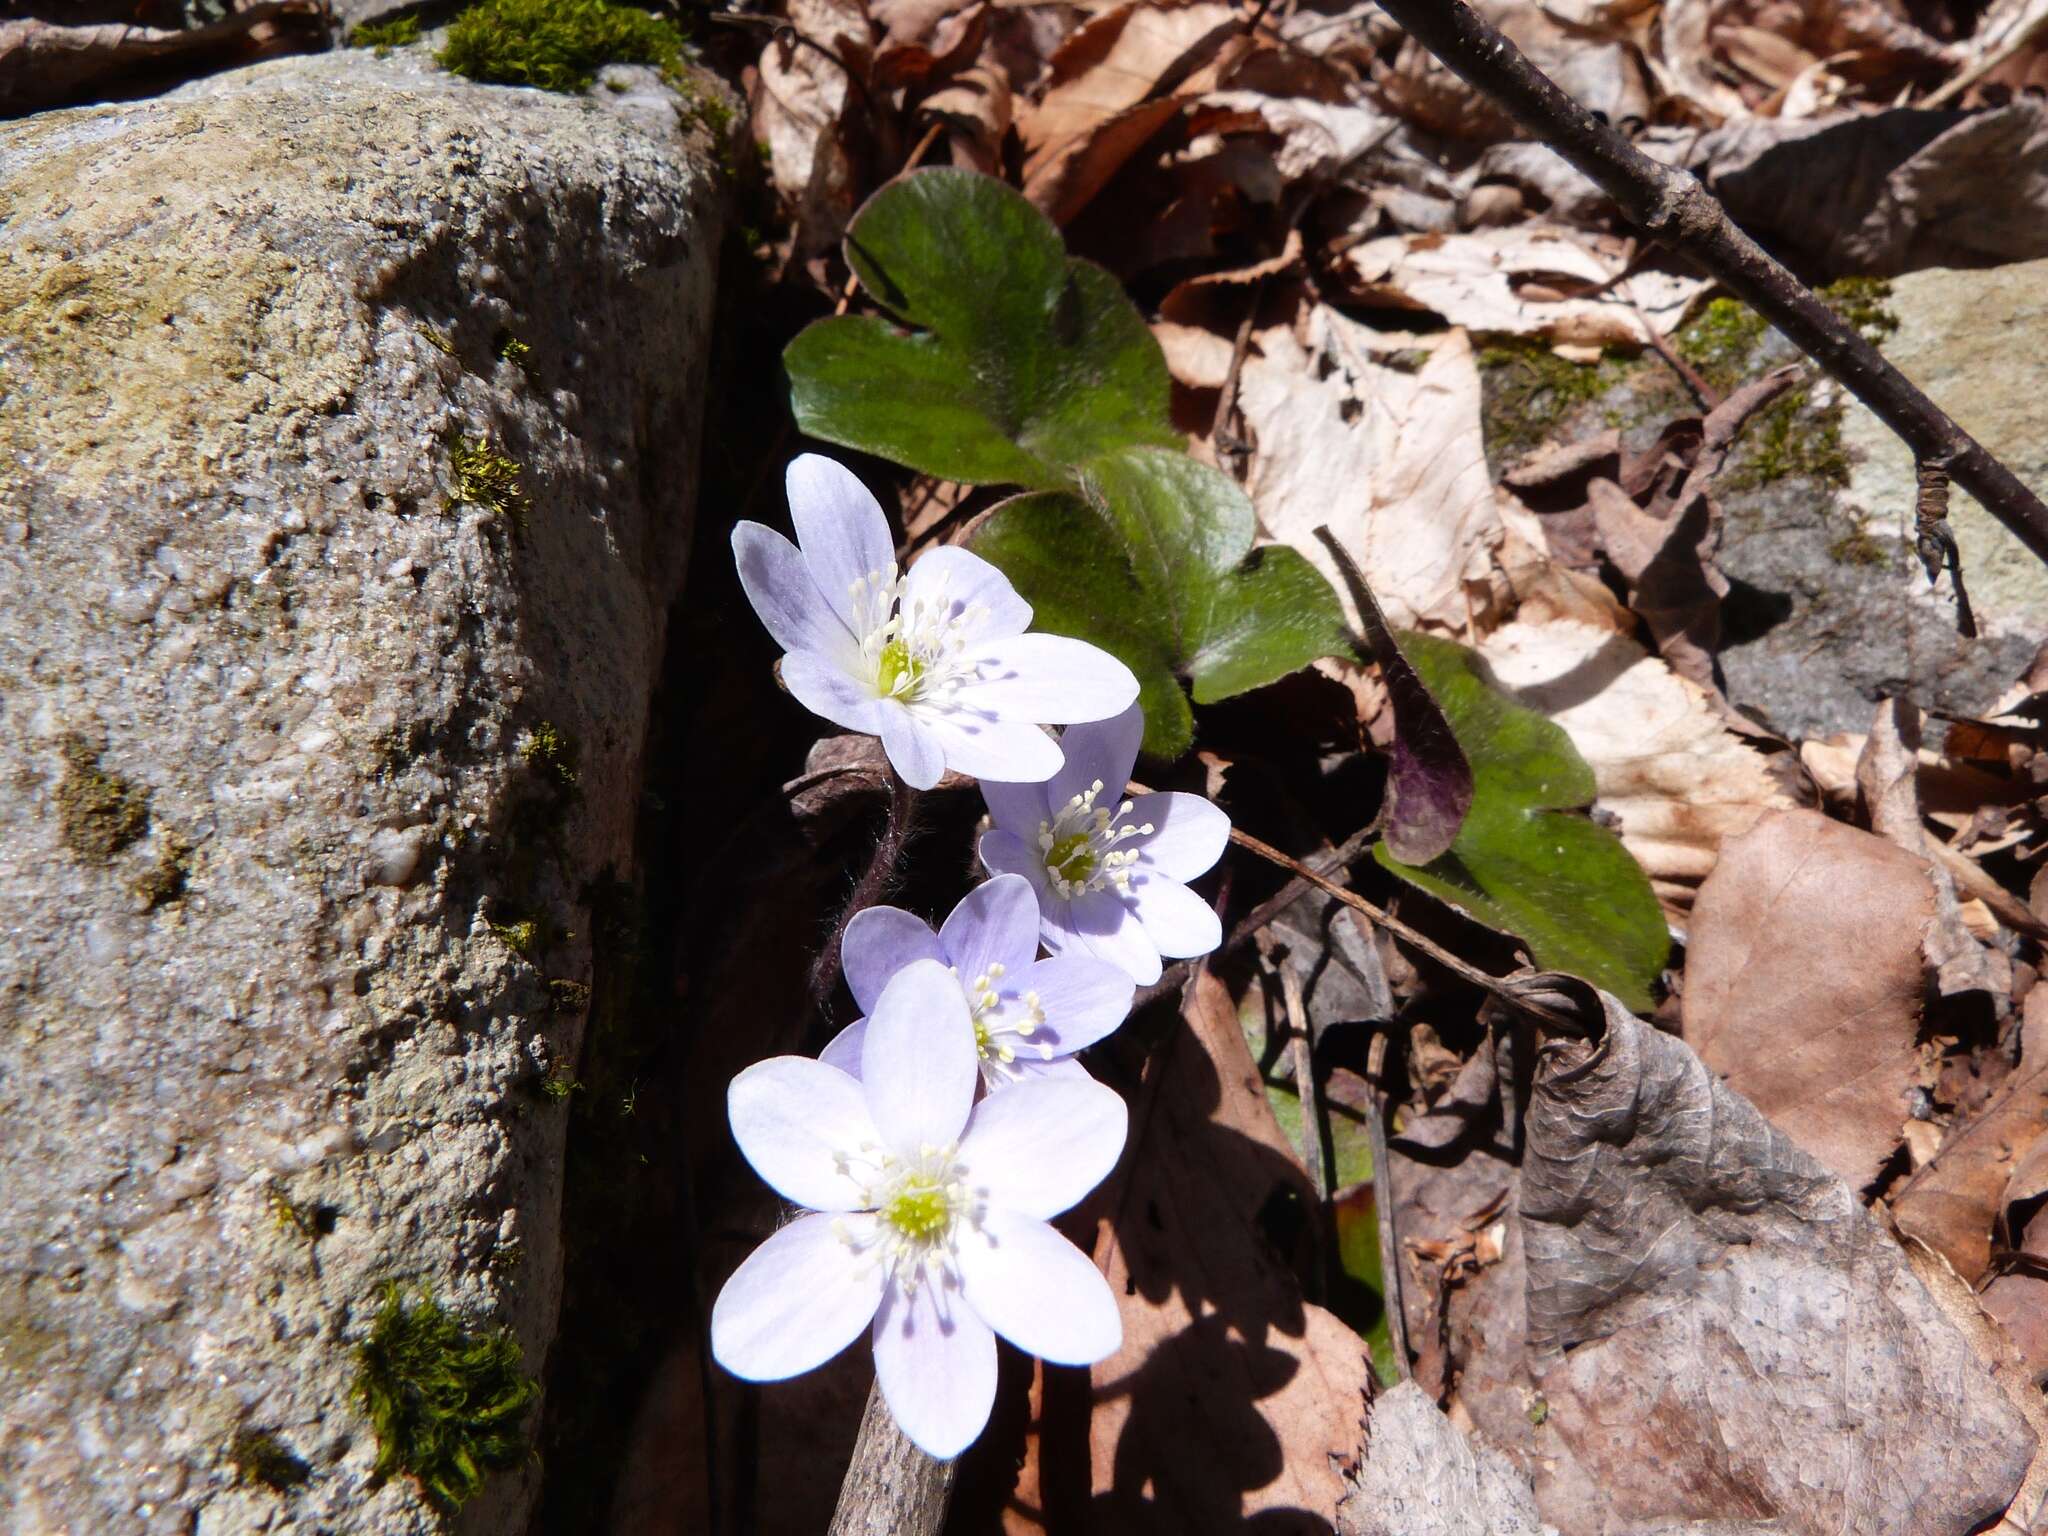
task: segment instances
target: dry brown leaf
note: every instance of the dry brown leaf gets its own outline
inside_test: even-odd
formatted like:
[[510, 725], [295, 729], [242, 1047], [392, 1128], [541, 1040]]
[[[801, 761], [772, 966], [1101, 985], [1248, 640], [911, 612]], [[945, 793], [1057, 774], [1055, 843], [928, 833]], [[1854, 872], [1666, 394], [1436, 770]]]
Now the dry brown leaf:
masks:
[[1214, 93], [1201, 99], [1196, 109], [1238, 113], [1256, 121], [1279, 140], [1273, 154], [1279, 174], [1290, 183], [1330, 181], [1385, 142], [1398, 126], [1398, 120], [1364, 103], [1329, 103], [1301, 97], [1281, 98], [1237, 90]]
[[1342, 253], [1342, 273], [1359, 302], [1431, 311], [1452, 324], [1483, 333], [1535, 337], [1574, 345], [1644, 344], [1648, 326], [1665, 335], [1675, 331], [1704, 282], [1656, 270], [1638, 270], [1623, 278], [1631, 253], [1623, 239], [1531, 223], [1451, 234], [1390, 235], [1367, 240]]
[[1303, 1302], [1294, 1275], [1271, 1247], [1260, 1220], [1276, 1201], [1314, 1200], [1312, 1191], [1270, 1109], [1230, 996], [1221, 982], [1202, 972], [1193, 984], [1182, 1032], [1155, 1055], [1133, 1117], [1133, 1141], [1114, 1183], [1094, 1253], [1123, 1309], [1124, 1341], [1118, 1354], [1092, 1368], [1093, 1393], [1068, 1390], [1069, 1373], [1043, 1373], [1034, 1408], [1037, 1426], [1010, 1508], [1009, 1530], [1155, 1532], [1186, 1536], [1241, 1532], [1269, 1511], [1332, 1524], [1343, 1487], [1334, 1459], [1354, 1452], [1371, 1375], [1359, 1337], [1327, 1311]]
[[1342, 1536], [1542, 1536], [1543, 1530], [1528, 1483], [1499, 1451], [1474, 1445], [1411, 1380], [1383, 1394], [1371, 1407], [1360, 1465], [1338, 1515]]
[[318, 0], [263, 0], [200, 27], [161, 30], [125, 24], [60, 25], [36, 18], [0, 20], [0, 118], [25, 114], [103, 92], [145, 69], [158, 74], [171, 70], [192, 76], [251, 63], [277, 54], [325, 47], [325, 14]]
[[1092, 19], [1068, 38], [1052, 58], [1052, 82], [1043, 96], [1017, 115], [1017, 131], [1027, 153], [1021, 174], [1024, 193], [1060, 224], [1071, 219], [1144, 141], [1180, 109], [1180, 97], [1198, 94], [1214, 82], [1197, 74], [1230, 39], [1241, 34], [1242, 22], [1233, 6], [1205, 1], [1186, 5], [1121, 4]]
[[1480, 382], [1468, 338], [1453, 331], [1412, 374], [1376, 360], [1371, 330], [1319, 305], [1307, 316], [1305, 345], [1284, 329], [1259, 333], [1260, 356], [1246, 360], [1237, 403], [1258, 450], [1246, 484], [1266, 536], [1299, 549], [1344, 593], [1344, 585], [1313, 529], [1326, 523], [1357, 560], [1394, 625], [1466, 633], [1491, 616], [1507, 594], [1496, 557], [1504, 541], [1502, 518], [1486, 463], [1480, 416]]
[[764, 46], [758, 65], [759, 82], [752, 105], [756, 139], [768, 148], [771, 181], [793, 218], [796, 232], [794, 254], [801, 259], [836, 244], [853, 212], [858, 188], [840, 124], [856, 95], [848, 69], [863, 70], [871, 54], [869, 21], [858, 0], [787, 0], [789, 27], [816, 47], [779, 33]]
[[1609, 626], [1567, 618], [1540, 622], [1513, 621], [1486, 638], [1478, 648], [1495, 676], [1523, 704], [1541, 711], [1564, 728], [1595, 774], [1599, 809], [1616, 815], [1624, 844], [1644, 868], [1667, 910], [1682, 920], [1728, 839], [1748, 831], [1768, 811], [1795, 807], [1800, 802], [1767, 757], [1731, 730], [1715, 698]]
[[[1570, 96], [1612, 121], [1648, 120], [1653, 112], [1652, 90], [1638, 50], [1620, 36], [1601, 34], [1620, 31], [1617, 7], [1582, 6], [1514, 0], [1482, 0], [1476, 8]], [[1456, 138], [1494, 140], [1516, 137], [1515, 129], [1500, 110], [1412, 41], [1401, 50], [1393, 70], [1375, 82], [1390, 106], [1432, 132]]]
[[2036, 986], [2026, 1001], [2019, 1063], [1989, 1103], [1969, 1119], [1951, 1128], [1931, 1161], [1902, 1183], [1889, 1199], [1894, 1219], [1901, 1228], [1940, 1252], [1965, 1280], [1974, 1284], [1989, 1270], [1995, 1223], [2008, 1202], [2008, 1191], [2024, 1159], [2048, 1132], [2048, 990]]
[[918, 107], [920, 117], [943, 121], [951, 128], [950, 145], [953, 165], [991, 175], [1002, 174], [1001, 146], [1013, 119], [1013, 98], [1006, 74], [985, 64], [974, 64], [951, 77], [945, 86], [926, 97]]
[[1531, 1359], [1553, 1423], [1587, 1481], [1573, 1488], [1550, 1466], [1538, 1471], [1538, 1504], [1566, 1536], [1738, 1522], [1785, 1535], [1960, 1536], [2003, 1513], [2025, 1478], [2037, 1437], [1970, 1339], [1949, 1317], [1856, 1197], [1679, 1042], [1578, 983], [1556, 981], [1551, 995], [1602, 1021], [1597, 1042], [1561, 1041], [1540, 1063], [1529, 1109], [1522, 1197]]
[[1721, 1073], [1801, 1149], [1858, 1189], [1870, 1183], [1898, 1144], [1917, 1065], [1915, 1036], [1922, 1008], [1923, 945], [1937, 908], [1927, 863], [1886, 840], [1805, 810], [1769, 812], [1748, 832], [1724, 844], [1718, 865], [1700, 889], [1692, 914], [1683, 1004], [1684, 1034], [1708, 1066]]

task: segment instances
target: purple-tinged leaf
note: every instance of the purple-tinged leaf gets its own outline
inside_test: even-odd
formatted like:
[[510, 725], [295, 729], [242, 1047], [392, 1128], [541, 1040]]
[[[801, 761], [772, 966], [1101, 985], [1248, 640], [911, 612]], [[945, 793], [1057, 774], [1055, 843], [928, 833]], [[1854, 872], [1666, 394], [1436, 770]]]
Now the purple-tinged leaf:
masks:
[[1405, 864], [1425, 864], [1449, 852], [1472, 802], [1474, 786], [1471, 768], [1441, 708], [1399, 647], [1377, 601], [1357, 564], [1325, 526], [1314, 531], [1331, 553], [1360, 614], [1365, 635], [1353, 638], [1361, 658], [1377, 664], [1387, 687], [1395, 721], [1395, 737], [1389, 748], [1389, 769], [1381, 835], [1390, 854]]

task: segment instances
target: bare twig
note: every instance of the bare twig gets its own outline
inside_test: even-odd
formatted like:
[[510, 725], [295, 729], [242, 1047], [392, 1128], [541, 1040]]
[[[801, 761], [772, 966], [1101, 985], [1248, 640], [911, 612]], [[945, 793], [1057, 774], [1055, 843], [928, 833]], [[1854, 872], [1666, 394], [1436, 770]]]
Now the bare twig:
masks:
[[1277, 966], [1289, 1031], [1290, 1062], [1302, 1115], [1300, 1153], [1315, 1184], [1319, 1199], [1327, 1204], [1334, 1190], [1334, 1171], [1324, 1154], [1323, 1105], [1313, 1065], [1312, 1030], [1301, 981], [1296, 967], [1282, 962]]
[[1486, 991], [1504, 1005], [1576, 1036], [1584, 1032], [1577, 1024], [1544, 1005], [1525, 996], [1503, 980], [1464, 961], [1398, 919], [1304, 863], [1234, 826], [1229, 834], [1232, 842], [1283, 868], [1349, 906], [1464, 979]]
[[1639, 228], [1689, 257], [1758, 312], [1866, 404], [1923, 461], [1936, 461], [2043, 561], [2048, 561], [2048, 509], [2012, 472], [1966, 433], [1866, 340], [1733, 223], [1715, 198], [1690, 174], [1657, 163], [1595, 117], [1535, 67], [1509, 40], [1460, 0], [1379, 0], [1380, 6], [1436, 57], [1604, 189]]
[[1949, 475], [1947, 465], [1938, 459], [1921, 458], [1916, 464], [1916, 549], [1931, 586], [1937, 583], [1944, 566], [1949, 571], [1956, 599], [1958, 632], [1968, 639], [1978, 633], [1962, 576], [1959, 545], [1947, 520], [1949, 500]]
[[871, 1390], [853, 1455], [827, 1536], [938, 1536], [944, 1525], [954, 1479], [955, 1463], [936, 1460], [911, 1443], [896, 1424], [877, 1386]]
[[2005, 40], [1924, 99], [1918, 106], [1929, 109], [1939, 108], [1958, 98], [1971, 87], [2040, 38], [2048, 29], [2048, 11], [2043, 11], [2018, 26]]
[[1366, 1077], [1369, 1112], [1367, 1122], [1373, 1167], [1373, 1194], [1382, 1273], [1382, 1295], [1388, 1321], [1389, 1337], [1397, 1375], [1401, 1381], [1412, 1380], [1413, 1368], [1409, 1350], [1386, 1121], [1387, 1099], [1383, 1081], [1389, 1045], [1388, 1035], [1377, 1032], [1369, 1049]]

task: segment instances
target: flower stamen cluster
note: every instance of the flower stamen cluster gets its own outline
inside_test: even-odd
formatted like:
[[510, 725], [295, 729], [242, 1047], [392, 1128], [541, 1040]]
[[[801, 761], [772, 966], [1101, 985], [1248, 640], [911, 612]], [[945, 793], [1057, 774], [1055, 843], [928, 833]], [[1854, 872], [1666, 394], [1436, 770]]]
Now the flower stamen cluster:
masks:
[[[1050, 1042], [1032, 1040], [1046, 1022], [1046, 1013], [1038, 991], [1028, 990], [1005, 997], [996, 986], [1009, 972], [1002, 962], [991, 962], [985, 971], [964, 985], [977, 1050], [985, 1078], [1013, 1080], [1018, 1074], [1009, 1070], [1016, 1061], [1020, 1050], [1015, 1041], [1030, 1042], [1029, 1048], [1040, 1061], [1052, 1061], [1056, 1053]], [[957, 976], [957, 966], [948, 968]]]
[[990, 610], [979, 604], [957, 604], [946, 595], [943, 580], [930, 592], [911, 597], [897, 563], [856, 578], [848, 587], [862, 657], [873, 677], [875, 696], [908, 704], [921, 703], [947, 710], [956, 707], [959, 690], [979, 677], [979, 664], [966, 655], [971, 639], [990, 618]]
[[831, 1226], [838, 1239], [868, 1264], [879, 1265], [887, 1276], [911, 1295], [926, 1281], [939, 1282], [950, 1275], [961, 1229], [978, 1230], [985, 1204], [967, 1185], [956, 1142], [942, 1146], [922, 1145], [914, 1156], [899, 1156], [876, 1144], [867, 1142], [852, 1153], [836, 1153], [834, 1164], [858, 1189], [858, 1209], [872, 1215], [867, 1219], [838, 1217]]
[[1156, 831], [1152, 824], [1118, 824], [1134, 810], [1133, 801], [1123, 800], [1113, 812], [1095, 805], [1105, 786], [1098, 778], [1084, 793], [1072, 796], [1056, 814], [1040, 822], [1037, 839], [1050, 885], [1062, 898], [1070, 899], [1108, 886], [1124, 893], [1129, 887], [1129, 866], [1138, 861], [1136, 850], [1120, 850], [1117, 845], [1129, 839], [1150, 836]]

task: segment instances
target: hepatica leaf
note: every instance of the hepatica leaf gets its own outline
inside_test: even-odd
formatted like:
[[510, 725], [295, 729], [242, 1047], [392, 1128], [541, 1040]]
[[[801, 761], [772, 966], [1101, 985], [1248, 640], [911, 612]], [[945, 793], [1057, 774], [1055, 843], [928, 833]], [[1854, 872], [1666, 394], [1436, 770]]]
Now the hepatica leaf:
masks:
[[834, 317], [809, 325], [784, 352], [796, 422], [813, 437], [876, 454], [943, 479], [1055, 489], [1071, 485], [1070, 468], [1109, 450], [1133, 444], [1180, 445], [1168, 416], [1169, 382], [1161, 350], [1115, 278], [1098, 266], [1069, 257], [1058, 229], [1019, 193], [989, 176], [942, 168], [912, 172], [883, 187], [861, 208], [848, 230], [845, 254], [869, 295], [893, 317]]
[[1347, 651], [1341, 611], [1325, 579], [1296, 551], [1282, 546], [1253, 550], [1254, 513], [1244, 493], [1229, 477], [1176, 451], [1137, 446], [1105, 455], [1081, 467], [1079, 491], [1026, 494], [999, 505], [972, 535], [971, 548], [1001, 568], [1036, 612], [1035, 627], [1087, 639], [1119, 656], [1138, 675], [1146, 718], [1145, 752], [1175, 758], [1191, 744], [1192, 717], [1180, 680], [1191, 683], [1195, 702], [1212, 702], [1276, 680], [1323, 655]]
[[1472, 768], [1472, 802], [1449, 852], [1420, 866], [1404, 865], [1381, 843], [1374, 854], [1387, 869], [1525, 942], [1539, 967], [1568, 972], [1596, 984], [1638, 1011], [1651, 1007], [1650, 987], [1668, 957], [1669, 933], [1647, 877], [1613, 834], [1572, 810], [1590, 805], [1595, 795], [1594, 776], [1561, 727], [1537, 713], [1514, 704], [1483, 681], [1471, 652], [1451, 641], [1411, 632], [1400, 636], [1402, 649], [1442, 709]]

